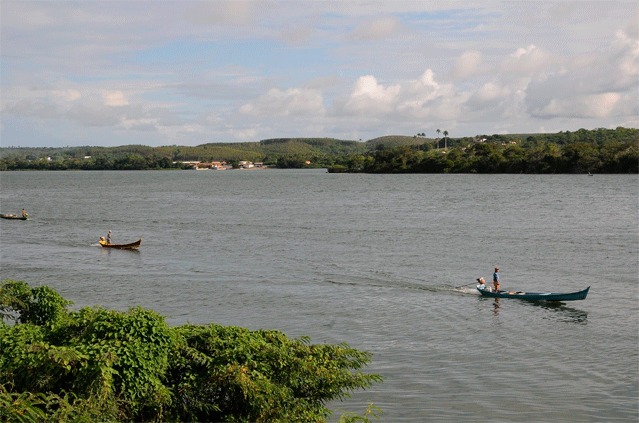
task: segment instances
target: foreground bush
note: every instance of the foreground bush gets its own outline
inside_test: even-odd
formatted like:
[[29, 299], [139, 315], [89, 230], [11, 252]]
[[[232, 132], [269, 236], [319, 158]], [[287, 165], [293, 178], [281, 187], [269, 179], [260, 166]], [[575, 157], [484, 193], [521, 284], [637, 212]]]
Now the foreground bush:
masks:
[[370, 355], [345, 345], [313, 345], [306, 339], [290, 339], [280, 331], [266, 330], [251, 331], [243, 328], [214, 325], [169, 327], [161, 316], [149, 310], [135, 307], [123, 313], [94, 307], [69, 312], [70, 303], [48, 287], [31, 288], [25, 282], [3, 281], [0, 289], [0, 421], [212, 421], [257, 422], [324, 421], [332, 413], [326, 406], [328, 401], [343, 398], [356, 389], [362, 389], [382, 380], [379, 376], [360, 372], [370, 362]]

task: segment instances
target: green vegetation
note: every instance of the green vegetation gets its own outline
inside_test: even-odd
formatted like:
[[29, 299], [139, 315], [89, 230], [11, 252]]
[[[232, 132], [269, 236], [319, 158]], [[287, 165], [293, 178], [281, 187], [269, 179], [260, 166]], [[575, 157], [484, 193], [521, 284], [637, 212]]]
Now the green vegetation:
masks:
[[193, 147], [181, 146], [151, 147], [136, 145], [116, 147], [12, 148], [0, 148], [0, 170], [131, 170], [188, 168], [180, 161], [223, 161], [234, 163], [244, 160], [263, 163], [268, 166], [283, 168], [327, 168], [332, 172], [411, 173], [572, 173], [590, 172], [597, 173], [639, 173], [639, 129], [621, 128], [581, 130], [546, 134], [481, 135], [474, 137], [450, 138], [447, 130], [437, 132], [439, 138], [426, 138], [424, 132], [411, 136], [385, 136], [364, 142], [321, 138], [297, 138], [273, 139], [243, 143], [212, 143]]
[[351, 155], [347, 160], [329, 168], [329, 172], [402, 173], [532, 173], [536, 174], [551, 173], [639, 173], [639, 130], [618, 128], [614, 130], [600, 129], [591, 131], [563, 132], [556, 134], [478, 136], [473, 138], [446, 139], [447, 148], [444, 149], [440, 139], [433, 142], [427, 141], [421, 144], [408, 144], [390, 147], [382, 143], [375, 150], [362, 154]]
[[[0, 421], [34, 422], [49, 421], [202, 421], [257, 422], [324, 421], [332, 412], [325, 406], [328, 401], [343, 398], [356, 389], [362, 389], [382, 380], [380, 376], [360, 372], [370, 360], [370, 355], [345, 345], [313, 345], [306, 338], [294, 340], [275, 330], [252, 331], [238, 327], [227, 327], [211, 324], [202, 326], [188, 325], [172, 328], [155, 312], [137, 307], [124, 312], [93, 308], [68, 311], [69, 302], [47, 286], [33, 288], [23, 282], [5, 280], [0, 288]], [[362, 417], [348, 413], [342, 417], [343, 422], [368, 421], [377, 415], [371, 405]]]
[[18, 147], [0, 148], [0, 170], [127, 170], [176, 169], [191, 168], [178, 163], [184, 161], [225, 161], [229, 163], [236, 163], [242, 160], [261, 162], [269, 166], [285, 168], [326, 167], [334, 163], [335, 158], [358, 152], [364, 152], [368, 149], [362, 142], [325, 139], [306, 138], [304, 139], [274, 139], [248, 143], [222, 143], [206, 144], [194, 147], [182, 146], [173, 146], [151, 147], [135, 145], [116, 147], [76, 147], [54, 148], [24, 148]]

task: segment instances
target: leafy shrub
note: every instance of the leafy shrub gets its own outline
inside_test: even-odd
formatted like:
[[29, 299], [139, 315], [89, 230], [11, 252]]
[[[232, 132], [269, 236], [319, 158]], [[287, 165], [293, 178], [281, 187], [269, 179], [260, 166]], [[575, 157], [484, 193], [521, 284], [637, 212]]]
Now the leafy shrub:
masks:
[[370, 386], [373, 382], [381, 380], [378, 376], [351, 371], [362, 368], [370, 359], [370, 355], [342, 345], [310, 345], [307, 339], [291, 340], [279, 331], [267, 330], [250, 331], [244, 328], [208, 325], [204, 326], [184, 326], [176, 329], [183, 339], [177, 351], [178, 355], [169, 374], [168, 382], [176, 396], [176, 408], [179, 420], [196, 421], [206, 420], [223, 421], [229, 414], [242, 421], [260, 422], [324, 420], [331, 412], [325, 405], [327, 401], [344, 397], [349, 391]]
[[11, 312], [18, 314], [17, 321], [21, 323], [32, 323], [38, 325], [51, 325], [58, 319], [66, 314], [66, 308], [73, 303], [64, 299], [58, 293], [46, 286], [31, 288], [24, 282], [18, 281], [5, 281], [0, 289], [0, 318], [10, 317]]
[[[267, 330], [251, 331], [243, 328], [214, 325], [169, 327], [161, 316], [152, 311], [137, 307], [121, 312], [96, 308], [85, 308], [71, 312], [67, 308], [70, 303], [48, 287], [31, 288], [25, 282], [5, 281], [0, 285], [0, 384], [0, 421], [226, 421], [261, 422], [324, 421], [332, 413], [325, 405], [330, 400], [343, 398], [356, 389], [366, 388], [382, 379], [377, 375], [365, 374], [360, 371], [370, 360], [370, 354], [353, 349], [345, 345], [312, 345], [307, 338], [291, 339], [279, 331]], [[357, 417], [348, 416], [349, 421], [357, 421]], [[4, 320], [13, 320], [15, 324], [7, 324]]]

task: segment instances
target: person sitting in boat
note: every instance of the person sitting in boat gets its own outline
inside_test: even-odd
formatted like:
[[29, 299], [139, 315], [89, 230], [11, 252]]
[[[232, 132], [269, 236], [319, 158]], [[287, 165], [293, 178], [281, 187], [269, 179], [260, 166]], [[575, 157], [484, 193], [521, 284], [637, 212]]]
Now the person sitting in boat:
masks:
[[493, 281], [494, 291], [496, 292], [500, 290], [500, 282], [499, 267], [495, 267], [493, 275]]
[[477, 279], [478, 284], [477, 287], [477, 288], [483, 290], [491, 291], [491, 288], [487, 286], [486, 287], [485, 280], [483, 277], [481, 277]]
[[24, 208], [23, 208], [21, 212], [23, 218], [26, 218], [24, 219], [28, 218], [28, 214]]

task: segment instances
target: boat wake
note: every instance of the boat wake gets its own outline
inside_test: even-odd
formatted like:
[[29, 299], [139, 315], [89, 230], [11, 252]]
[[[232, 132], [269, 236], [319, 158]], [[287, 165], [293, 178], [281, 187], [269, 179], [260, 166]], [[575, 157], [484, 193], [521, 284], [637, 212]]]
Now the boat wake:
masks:
[[454, 288], [454, 291], [466, 294], [479, 294], [476, 288], [472, 287], [461, 287], [459, 288]]
[[440, 287], [412, 283], [404, 280], [395, 280], [382, 278], [366, 277], [359, 277], [351, 275], [326, 275], [323, 282], [338, 285], [365, 286], [380, 288], [424, 291], [437, 292], [445, 290]]

